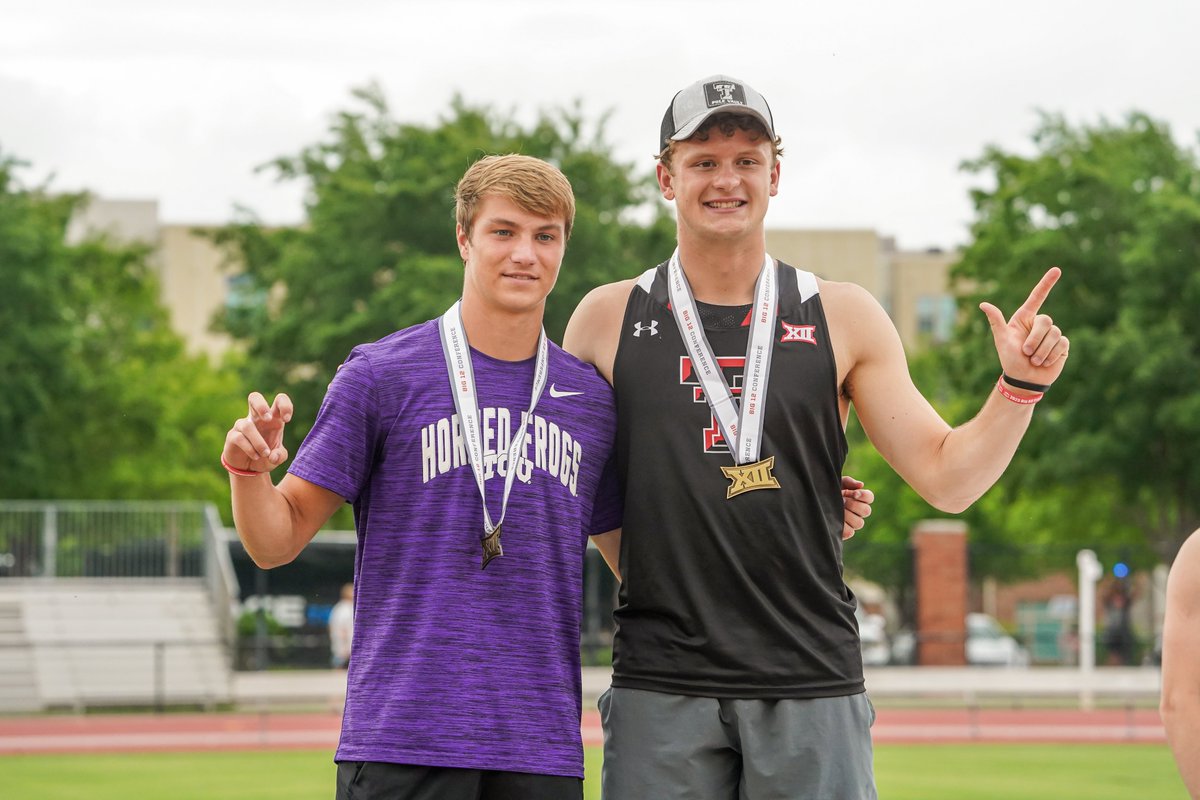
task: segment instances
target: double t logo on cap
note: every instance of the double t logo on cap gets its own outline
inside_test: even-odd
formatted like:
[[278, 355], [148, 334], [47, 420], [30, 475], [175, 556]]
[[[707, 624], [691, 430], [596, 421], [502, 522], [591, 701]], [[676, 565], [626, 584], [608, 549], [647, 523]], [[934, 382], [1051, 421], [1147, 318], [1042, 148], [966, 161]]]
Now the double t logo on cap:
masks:
[[737, 83], [724, 81], [705, 83], [704, 90], [707, 104], [709, 108], [730, 104], [746, 105], [745, 93], [741, 85]]
[[681, 141], [690, 138], [705, 121], [714, 114], [731, 113], [750, 116], [758, 119], [771, 140], [776, 138], [771, 111], [765, 99], [755, 90], [740, 80], [727, 75], [710, 75], [676, 93], [666, 111], [660, 127], [659, 150], [667, 147], [672, 140]]

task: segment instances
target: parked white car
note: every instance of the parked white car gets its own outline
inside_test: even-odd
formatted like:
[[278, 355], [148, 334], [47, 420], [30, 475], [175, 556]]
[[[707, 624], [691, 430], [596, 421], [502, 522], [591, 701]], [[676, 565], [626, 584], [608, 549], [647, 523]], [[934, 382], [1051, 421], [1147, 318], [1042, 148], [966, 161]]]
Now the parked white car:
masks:
[[[1031, 661], [1029, 651], [1007, 633], [992, 616], [981, 613], [968, 613], [966, 620], [966, 642], [965, 647], [967, 663], [972, 665], [1026, 667]], [[893, 637], [891, 652], [891, 664], [913, 665], [916, 660], [916, 641], [912, 631], [902, 630]]]
[[966, 621], [967, 632], [966, 655], [968, 664], [975, 665], [1025, 667], [1030, 665], [1030, 654], [1017, 640], [1007, 633], [992, 616], [981, 613], [968, 613]]

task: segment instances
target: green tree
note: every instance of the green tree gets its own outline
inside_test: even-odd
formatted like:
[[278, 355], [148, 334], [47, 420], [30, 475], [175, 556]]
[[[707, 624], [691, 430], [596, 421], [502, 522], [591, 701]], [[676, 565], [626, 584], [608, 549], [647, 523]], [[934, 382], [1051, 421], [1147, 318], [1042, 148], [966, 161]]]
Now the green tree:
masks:
[[[1064, 274], [1044, 309], [1071, 339], [1071, 358], [1063, 375], [1039, 407], [1030, 430], [997, 493], [998, 504], [1035, 513], [1045, 535], [1114, 547], [1139, 547], [1132, 560], [1170, 559], [1185, 536], [1200, 525], [1200, 314], [1200, 177], [1195, 152], [1177, 145], [1166, 125], [1136, 112], [1121, 122], [1073, 126], [1061, 117], [1045, 115], [1033, 136], [1034, 154], [1022, 155], [992, 147], [966, 166], [993, 187], [974, 190], [973, 240], [954, 271], [967, 300], [955, 345], [944, 352], [947, 375], [965, 397], [996, 379], [998, 369], [984, 315], [974, 307], [983, 298], [1007, 309], [1016, 307], [1049, 265], [1061, 266]], [[1059, 499], [1058, 508], [1026, 500], [1040, 494]], [[994, 512], [989, 518], [999, 525], [1004, 515]]]
[[560, 167], [572, 183], [577, 203], [577, 217], [558, 283], [547, 305], [546, 330], [550, 338], [559, 342], [568, 317], [584, 294], [601, 283], [632, 276], [670, 251], [675, 227], [663, 207], [651, 203], [654, 184], [630, 165], [617, 162], [604, 138], [604, 121], [589, 126], [579, 108], [543, 112], [528, 126], [484, 108], [471, 108], [455, 98], [443, 120], [429, 126], [402, 123], [393, 118], [378, 86], [356, 91], [357, 108], [337, 114], [326, 139], [268, 165], [282, 180], [302, 180], [308, 188], [305, 226], [273, 230], [248, 216], [216, 234], [229, 255], [230, 269], [242, 272], [247, 302], [224, 316], [223, 327], [247, 344], [246, 387], [267, 393], [287, 390], [297, 409], [287, 434], [291, 451], [310, 428], [330, 377], [352, 347], [441, 314], [462, 292], [462, 268], [454, 238], [454, 186], [469, 165], [485, 154], [516, 152], [543, 158]]
[[[989, 577], [1007, 583], [1038, 577], [1052, 571], [1074, 572], [1076, 552], [1083, 548], [1098, 549], [1109, 565], [1119, 557], [1147, 551], [1143, 534], [1134, 526], [1123, 522], [1120, 495], [1103, 479], [1029, 485], [1015, 474], [1006, 473], [990, 491], [957, 517], [933, 508], [902, 480], [869, 442], [853, 414], [846, 434], [850, 449], [845, 472], [863, 480], [877, 496], [865, 531], [846, 543], [844, 560], [848, 571], [884, 586], [899, 605], [902, 616], [913, 609], [913, 565], [910, 539], [913, 528], [920, 520], [953, 517], [968, 525], [968, 573], [975, 583]], [[928, 349], [913, 356], [909, 365], [915, 384], [949, 423], [963, 423], [977, 412], [983, 400], [979, 387], [953, 394], [945, 367], [948, 354]]]
[[[905, 609], [913, 584], [913, 566], [910, 540], [913, 527], [923, 519], [960, 518], [969, 526], [970, 575], [976, 580], [986, 577], [1014, 580], [1037, 574], [1046, 567], [1042, 545], [1024, 534], [1024, 527], [1009, 525], [1005, 515], [1011, 511], [1009, 501], [1001, 500], [1000, 490], [993, 489], [961, 515], [950, 515], [927, 504], [891, 467], [867, 439], [856, 417], [852, 415], [846, 434], [850, 449], [845, 472], [863, 480], [877, 495], [867, 529], [846, 544], [845, 564], [852, 572], [886, 587]], [[952, 395], [940, 365], [941, 356], [936, 350], [925, 350], [910, 358], [910, 370], [915, 384], [950, 424], [965, 422], [977, 412], [981, 401], [978, 391], [970, 395]], [[1013, 540], [1009, 531], [1022, 531], [1020, 541]]]
[[99, 239], [68, 245], [65, 235], [68, 221], [85, 196], [51, 193], [46, 186], [26, 187], [16, 178], [21, 163], [0, 153], [0, 267], [6, 288], [0, 295], [0, 368], [4, 389], [0, 394], [0, 438], [5, 450], [0, 462], [0, 496], [7, 498], [225, 499], [229, 490], [216, 458], [224, 436], [224, 421], [235, 417], [240, 406], [228, 401], [235, 389], [229, 375], [215, 370], [204, 359], [187, 356], [161, 305], [146, 247], [117, 244]]
[[[846, 434], [849, 451], [844, 472], [863, 481], [875, 494], [876, 498], [866, 528], [845, 544], [845, 562], [847, 569], [855, 574], [884, 586], [902, 605], [913, 582], [910, 536], [913, 526], [922, 519], [941, 518], [949, 516], [926, 503], [893, 469], [867, 438], [855, 414], [851, 414]], [[925, 368], [932, 362], [926, 352], [911, 359], [910, 368], [914, 381], [923, 394], [932, 399], [944, 417], [949, 418], [938, 398], [937, 373]]]

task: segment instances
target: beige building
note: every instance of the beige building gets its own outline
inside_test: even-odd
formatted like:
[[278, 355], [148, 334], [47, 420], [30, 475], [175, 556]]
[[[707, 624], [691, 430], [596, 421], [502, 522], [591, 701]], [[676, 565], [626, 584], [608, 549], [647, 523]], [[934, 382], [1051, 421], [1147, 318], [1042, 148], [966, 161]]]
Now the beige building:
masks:
[[215, 358], [232, 346], [230, 337], [211, 330], [214, 317], [236, 293], [236, 276], [222, 268], [223, 255], [200, 227], [179, 224], [162, 225], [158, 218], [158, 202], [150, 200], [116, 200], [93, 198], [72, 219], [67, 230], [67, 242], [74, 243], [91, 236], [102, 235], [123, 243], [141, 243], [153, 247], [151, 261], [160, 281], [163, 301], [170, 315], [173, 327], [182, 335], [193, 353], [203, 352]]
[[957, 259], [957, 253], [938, 251], [914, 252], [898, 250], [893, 239], [869, 229], [812, 230], [805, 229], [768, 229], [767, 248], [771, 255], [793, 266], [810, 271], [825, 279], [852, 282], [863, 286], [878, 300], [892, 318], [906, 347], [910, 350], [949, 339], [955, 319], [955, 303], [950, 291], [949, 271]]
[[[910, 252], [898, 250], [893, 239], [870, 229], [815, 230], [801, 229], [768, 229], [767, 250], [775, 257], [827, 279], [858, 283], [873, 294], [891, 316], [908, 350], [948, 339], [956, 309], [949, 291], [949, 271], [958, 255], [952, 252]], [[231, 345], [230, 337], [211, 331], [214, 316], [231, 302], [239, 302], [237, 275], [223, 266], [223, 255], [200, 227], [178, 224], [163, 225], [158, 220], [158, 202], [141, 200], [113, 200], [96, 198], [79, 212], [68, 227], [68, 241], [77, 241], [89, 235], [103, 234], [123, 242], [142, 242], [154, 247], [153, 262], [161, 282], [163, 298], [176, 330], [185, 338], [193, 352], [204, 352], [217, 357]]]

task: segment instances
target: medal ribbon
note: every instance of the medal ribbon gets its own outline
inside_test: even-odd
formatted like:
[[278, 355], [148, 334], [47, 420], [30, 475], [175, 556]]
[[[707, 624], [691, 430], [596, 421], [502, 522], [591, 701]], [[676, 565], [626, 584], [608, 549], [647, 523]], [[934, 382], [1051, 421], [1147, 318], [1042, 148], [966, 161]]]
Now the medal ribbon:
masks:
[[486, 504], [484, 450], [476, 387], [470, 355], [470, 347], [461, 321], [461, 300], [455, 302], [439, 319], [439, 332], [453, 397], [470, 463], [480, 493], [483, 509], [485, 538], [502, 524], [524, 442], [526, 430], [546, 383], [548, 368], [548, 346], [543, 328], [539, 336], [531, 400], [528, 410], [522, 413], [521, 423], [512, 438], [507, 451], [507, 466], [500, 518], [493, 524]]
[[736, 463], [740, 465], [758, 461], [760, 457], [767, 391], [778, 301], [775, 263], [769, 254], [765, 256], [756, 285], [740, 401], [732, 393], [704, 332], [694, 298], [675, 249], [668, 266], [668, 286], [672, 312], [704, 391], [705, 396]]

